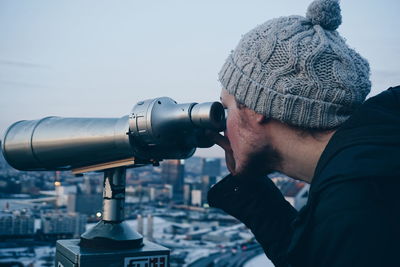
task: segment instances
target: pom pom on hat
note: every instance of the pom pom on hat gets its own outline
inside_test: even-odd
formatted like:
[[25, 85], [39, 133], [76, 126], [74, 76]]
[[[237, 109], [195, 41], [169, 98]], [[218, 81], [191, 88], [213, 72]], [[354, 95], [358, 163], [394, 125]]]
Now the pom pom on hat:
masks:
[[310, 20], [312, 24], [316, 25], [320, 25], [324, 29], [333, 31], [337, 29], [342, 22], [341, 11], [338, 0], [314, 0], [309, 6], [307, 10], [306, 17]]

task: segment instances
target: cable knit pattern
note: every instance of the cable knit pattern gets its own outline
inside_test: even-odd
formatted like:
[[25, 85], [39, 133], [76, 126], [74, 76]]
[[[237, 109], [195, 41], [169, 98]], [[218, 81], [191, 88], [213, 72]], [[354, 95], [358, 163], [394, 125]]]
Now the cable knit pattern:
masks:
[[282, 17], [270, 20], [252, 30], [243, 36], [235, 50], [228, 57], [219, 74], [219, 79], [223, 87], [241, 103], [257, 112], [289, 124], [308, 128], [327, 129], [334, 128], [342, 124], [365, 99], [370, 90], [371, 84], [369, 78], [370, 72], [368, 62], [352, 49], [347, 46], [344, 39], [335, 30], [341, 22], [340, 8], [337, 0], [317, 0], [312, 3], [307, 12], [307, 18], [300, 16]]

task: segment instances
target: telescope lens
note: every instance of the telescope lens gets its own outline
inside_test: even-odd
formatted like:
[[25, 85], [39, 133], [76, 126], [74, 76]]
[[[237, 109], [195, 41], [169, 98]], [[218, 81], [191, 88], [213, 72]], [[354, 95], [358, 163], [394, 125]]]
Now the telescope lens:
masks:
[[225, 121], [225, 111], [221, 104], [217, 102], [214, 102], [211, 107], [211, 111], [210, 116], [211, 116], [211, 120], [215, 122], [215, 124], [221, 127], [223, 126], [225, 129], [224, 125]]

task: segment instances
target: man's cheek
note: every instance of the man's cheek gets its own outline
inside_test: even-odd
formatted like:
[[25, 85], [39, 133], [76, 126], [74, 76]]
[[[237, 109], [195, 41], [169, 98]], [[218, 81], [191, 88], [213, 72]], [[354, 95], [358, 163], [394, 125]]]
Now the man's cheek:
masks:
[[234, 136], [230, 133], [234, 133], [235, 129], [232, 124], [232, 123], [227, 122], [226, 129], [224, 132], [224, 136], [228, 138], [231, 143], [232, 143], [232, 140], [231, 140], [233, 137]]

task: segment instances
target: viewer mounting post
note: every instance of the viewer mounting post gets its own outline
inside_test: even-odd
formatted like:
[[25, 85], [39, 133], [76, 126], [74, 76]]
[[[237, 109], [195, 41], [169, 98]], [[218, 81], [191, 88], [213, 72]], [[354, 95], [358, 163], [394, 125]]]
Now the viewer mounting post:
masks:
[[143, 246], [143, 237], [138, 233], [128, 226], [124, 218], [125, 190], [126, 167], [119, 167], [106, 170], [104, 170], [103, 195], [103, 203], [102, 220], [89, 230], [81, 235], [81, 240], [80, 244], [82, 247], [93, 248], [139, 248]]
[[[82, 234], [80, 239], [62, 240], [57, 241], [56, 258], [56, 267], [67, 266], [85, 267], [94, 266], [125, 266], [129, 267], [138, 266], [169, 266], [169, 249], [143, 239], [143, 236], [132, 229], [124, 219], [126, 166], [121, 166], [104, 170], [103, 195], [103, 205], [102, 220], [93, 227]], [[74, 173], [79, 173], [75, 169]]]

